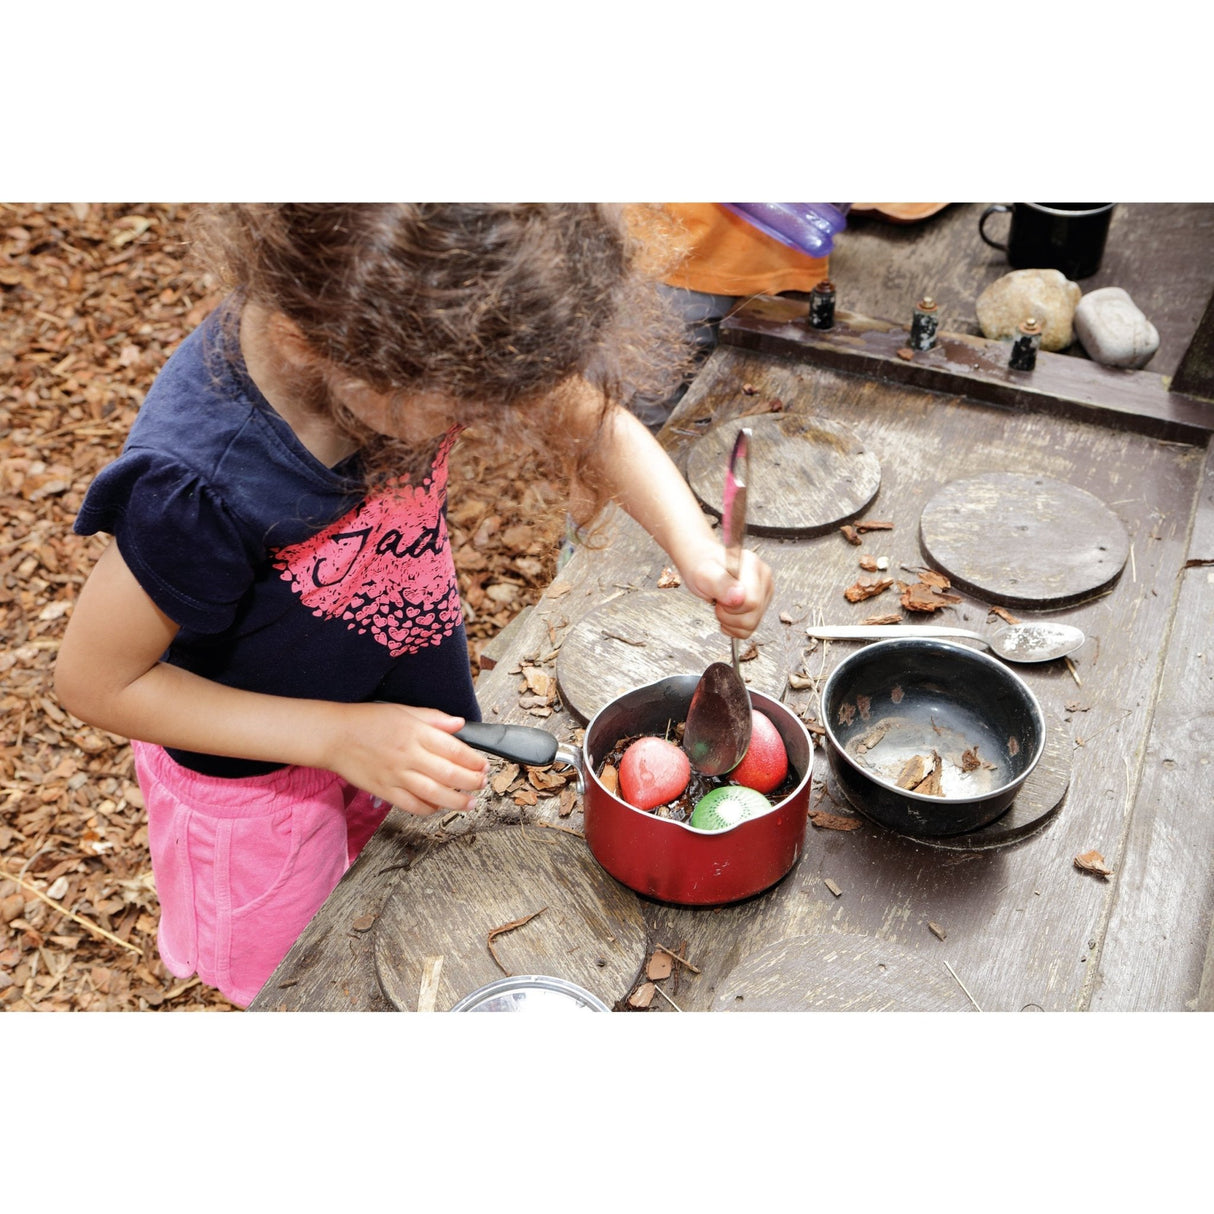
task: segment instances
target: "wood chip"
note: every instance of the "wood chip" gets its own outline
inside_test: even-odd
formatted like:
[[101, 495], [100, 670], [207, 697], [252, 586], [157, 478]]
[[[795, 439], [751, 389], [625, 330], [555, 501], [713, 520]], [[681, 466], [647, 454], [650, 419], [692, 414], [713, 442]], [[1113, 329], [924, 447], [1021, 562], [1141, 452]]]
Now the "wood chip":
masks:
[[921, 581], [916, 583], [903, 585], [900, 600], [903, 607], [910, 611], [922, 613], [931, 613], [948, 606], [954, 605], [962, 601], [960, 596], [947, 593], [933, 585]]
[[837, 898], [841, 896], [843, 891], [834, 881], [828, 878], [823, 878], [823, 883], [833, 895]]
[[1080, 870], [1094, 874], [1106, 879], [1115, 871], [1108, 867], [1101, 853], [1095, 850], [1090, 850], [1074, 857], [1073, 864]]
[[893, 584], [893, 578], [880, 578], [876, 579], [862, 578], [844, 591], [845, 598], [850, 602], [857, 602], [874, 597], [890, 588]]
[[945, 939], [947, 934], [941, 926], [929, 920], [928, 925], [929, 930], [941, 941]]
[[841, 831], [850, 831], [859, 828], [863, 823], [861, 819], [857, 817], [833, 814], [818, 810], [811, 810], [808, 815], [811, 822], [816, 828]]
[[511, 763], [504, 766], [494, 777], [491, 781], [491, 787], [496, 794], [500, 796], [505, 795], [520, 773], [520, 765]]
[[928, 771], [927, 760], [921, 755], [914, 755], [904, 763], [895, 782], [898, 787], [909, 791], [915, 789], [924, 779]]
[[431, 1013], [435, 1011], [439, 986], [439, 981], [444, 958], [440, 955], [426, 957], [423, 964], [423, 971], [419, 991], [417, 1009], [419, 1013]]
[[656, 990], [655, 984], [651, 982], [645, 982], [628, 997], [628, 1006], [640, 1010], [647, 1009], [652, 1003]]
[[861, 621], [863, 625], [891, 625], [900, 624], [903, 618], [900, 613], [895, 612], [870, 616]]
[[655, 950], [649, 959], [646, 970], [646, 977], [652, 981], [660, 981], [669, 977], [672, 972], [674, 964], [674, 956], [667, 951], [659, 948]]
[[376, 920], [376, 915], [372, 913], [367, 913], [356, 918], [351, 922], [351, 927], [354, 931], [362, 933], [370, 929], [374, 924]]

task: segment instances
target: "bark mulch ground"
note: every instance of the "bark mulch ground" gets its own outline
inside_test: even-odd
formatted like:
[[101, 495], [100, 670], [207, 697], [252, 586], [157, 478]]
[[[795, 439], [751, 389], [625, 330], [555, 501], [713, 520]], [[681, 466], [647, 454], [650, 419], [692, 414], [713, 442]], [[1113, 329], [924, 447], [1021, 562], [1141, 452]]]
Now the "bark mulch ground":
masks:
[[[0, 1010], [232, 1010], [232, 1004], [196, 979], [181, 981], [166, 972], [155, 950], [158, 910], [141, 801], [127, 741], [93, 728], [64, 712], [55, 701], [51, 674], [58, 643], [80, 587], [106, 540], [73, 536], [70, 526], [93, 475], [117, 454], [151, 380], [175, 347], [217, 302], [214, 285], [189, 265], [183, 229], [188, 207], [155, 204], [0, 205], [0, 722]], [[504, 467], [484, 440], [470, 434], [459, 445], [452, 463], [450, 523], [475, 670], [481, 647], [536, 598], [553, 575], [562, 516], [551, 486], [529, 482], [516, 462]]]

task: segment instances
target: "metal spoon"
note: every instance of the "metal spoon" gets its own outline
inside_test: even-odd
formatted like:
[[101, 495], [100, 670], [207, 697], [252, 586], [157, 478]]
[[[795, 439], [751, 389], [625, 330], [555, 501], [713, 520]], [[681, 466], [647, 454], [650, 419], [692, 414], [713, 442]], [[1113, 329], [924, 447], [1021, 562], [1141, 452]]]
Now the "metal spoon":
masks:
[[[684, 734], [683, 745], [692, 765], [704, 775], [717, 776], [732, 770], [743, 758], [749, 745], [752, 728], [751, 702], [740, 668], [737, 638], [731, 638], [732, 666], [722, 662], [712, 663], [704, 672], [690, 700]], [[722, 531], [726, 554], [726, 569], [735, 578], [739, 577], [746, 526], [746, 504], [750, 429], [742, 428], [736, 437], [726, 472], [722, 514]]]
[[977, 640], [1006, 661], [1020, 663], [1039, 663], [1063, 657], [1077, 650], [1085, 641], [1085, 634], [1078, 628], [1061, 623], [1027, 622], [1002, 627], [989, 636], [978, 632], [954, 627], [927, 625], [870, 625], [811, 627], [806, 631], [809, 636], [824, 639], [884, 639], [900, 636], [945, 638], [959, 637]]

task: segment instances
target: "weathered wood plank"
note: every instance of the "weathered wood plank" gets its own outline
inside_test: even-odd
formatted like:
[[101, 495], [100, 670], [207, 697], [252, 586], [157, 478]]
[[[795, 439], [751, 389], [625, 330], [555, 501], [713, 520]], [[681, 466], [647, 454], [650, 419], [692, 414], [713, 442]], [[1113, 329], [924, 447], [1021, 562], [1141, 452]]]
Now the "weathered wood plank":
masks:
[[726, 343], [857, 374], [1010, 407], [1122, 427], [1164, 439], [1201, 443], [1214, 428], [1214, 406], [1169, 390], [1161, 377], [1152, 372], [1115, 369], [1062, 354], [1041, 352], [1031, 373], [1008, 368], [1009, 344], [977, 336], [940, 332], [935, 347], [907, 358], [907, 327], [840, 310], [835, 328], [824, 332], [812, 329], [803, 321], [809, 306], [793, 299], [758, 297], [721, 323], [721, 340]]
[[[1099, 941], [1113, 888], [1073, 867], [1073, 856], [1096, 846], [1115, 864], [1132, 807], [1126, 780], [1135, 781], [1157, 677], [1158, 635], [1172, 608], [1166, 589], [1184, 560], [1189, 516], [1203, 456], [1201, 449], [1036, 413], [1015, 413], [730, 349], [708, 368], [708, 379], [672, 422], [675, 444], [695, 441], [700, 406], [742, 409], [733, 389], [744, 380], [799, 407], [821, 408], [854, 428], [882, 458], [883, 486], [873, 510], [896, 521], [895, 531], [865, 536], [868, 549], [889, 556], [893, 568], [923, 564], [915, 533], [918, 513], [942, 483], [975, 470], [1039, 472], [1087, 489], [1119, 514], [1130, 536], [1131, 560], [1108, 592], [1052, 615], [1081, 625], [1091, 638], [1074, 662], [1078, 685], [1064, 663], [1025, 673], [1052, 721], [1067, 730], [1075, 747], [1073, 783], [1063, 810], [1040, 834], [999, 852], [948, 856], [868, 827], [842, 835], [814, 830], [794, 876], [765, 900], [774, 918], [742, 928], [743, 948], [762, 945], [763, 933], [790, 934], [785, 887], [815, 892], [828, 875], [846, 892], [829, 910], [833, 926], [920, 948], [939, 946], [926, 927], [928, 919], [947, 927], [946, 953], [985, 1009], [1082, 1009], [1089, 999], [1089, 957]], [[855, 578], [857, 549], [834, 536], [791, 545], [753, 541], [777, 572], [777, 610], [797, 602], [830, 622], [851, 622], [883, 607], [880, 599], [851, 606], [841, 592]], [[984, 627], [985, 606], [967, 600], [950, 622]], [[808, 657], [811, 672], [828, 670], [840, 649], [826, 645]]]
[[[1096, 985], [1096, 958], [1119, 886], [1075, 869], [1073, 856], [1096, 847], [1117, 871], [1134, 863], [1135, 796], [1147, 765], [1147, 736], [1165, 660], [1161, 646], [1178, 600], [1205, 449], [1041, 413], [1014, 411], [732, 348], [718, 349], [666, 431], [679, 460], [710, 424], [769, 397], [838, 419], [855, 430], [882, 461], [882, 487], [873, 508], [894, 521], [893, 531], [869, 533], [860, 549], [833, 533], [799, 541], [755, 536], [751, 542], [776, 571], [777, 597], [755, 638], [778, 668], [811, 676], [810, 686], [785, 695], [809, 718], [817, 711], [815, 686], [847, 647], [808, 641], [806, 622], [854, 622], [894, 602], [847, 603], [842, 590], [857, 578], [859, 552], [883, 554], [899, 572], [924, 564], [917, 536], [919, 512], [943, 483], [977, 471], [1036, 471], [1098, 496], [1124, 522], [1131, 552], [1121, 577], [1096, 598], [1050, 613], [1085, 628], [1090, 640], [1072, 662], [1022, 669], [1052, 724], [1073, 746], [1071, 783], [1063, 808], [1042, 830], [1006, 848], [956, 853], [894, 836], [867, 822], [848, 832], [808, 827], [805, 852], [791, 874], [773, 890], [736, 906], [699, 910], [643, 903], [651, 940], [677, 948], [682, 942], [701, 974], [683, 976], [677, 998], [681, 1009], [710, 1010], [749, 973], [768, 998], [802, 1006], [811, 988], [830, 1001], [850, 997], [839, 983], [823, 985], [822, 958], [804, 946], [772, 954], [772, 943], [839, 933], [844, 955], [863, 958], [874, 939], [898, 955], [906, 973], [930, 974], [928, 998], [954, 999], [944, 962], [983, 1010], [1086, 1009]], [[512, 821], [557, 821], [554, 801], [524, 808], [486, 792], [474, 813], [433, 822], [394, 814], [326, 909], [263, 993], [271, 1005], [341, 1006], [376, 996], [369, 942], [348, 926], [352, 914], [379, 913], [390, 890], [386, 870], [425, 843]], [[486, 718], [540, 724], [568, 740], [582, 723], [563, 710], [540, 722], [520, 710], [518, 663], [524, 659], [555, 667], [563, 640], [584, 616], [612, 596], [656, 589], [666, 558], [628, 520], [617, 520], [616, 541], [600, 552], [580, 551], [477, 686]], [[964, 595], [949, 621], [982, 629], [989, 605]], [[819, 754], [810, 808], [848, 813], [830, 801]], [[1133, 965], [1140, 946], [1129, 941], [1125, 964]], [[442, 865], [442, 847], [423, 862]], [[739, 391], [743, 381], [758, 388], [752, 397]], [[581, 827], [580, 808], [566, 824]]]
[[1116, 877], [1117, 895], [1104, 943], [1092, 1008], [1109, 1011], [1178, 1011], [1196, 1008], [1204, 973], [1208, 996], [1214, 993], [1214, 980], [1207, 967], [1207, 943], [1214, 940], [1214, 743], [1214, 543], [1214, 455], [1208, 456], [1187, 558], [1195, 563], [1174, 575], [1177, 603], [1169, 635], [1159, 638], [1158, 648], [1167, 654], [1124, 855]]

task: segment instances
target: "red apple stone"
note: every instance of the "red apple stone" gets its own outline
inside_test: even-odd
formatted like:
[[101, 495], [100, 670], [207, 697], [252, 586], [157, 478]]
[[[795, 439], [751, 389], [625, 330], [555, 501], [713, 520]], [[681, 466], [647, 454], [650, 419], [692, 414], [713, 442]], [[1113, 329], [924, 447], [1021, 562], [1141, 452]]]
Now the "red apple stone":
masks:
[[641, 737], [628, 746], [621, 758], [619, 769], [619, 786], [623, 799], [636, 808], [650, 810], [674, 800], [681, 795], [688, 785], [691, 772], [689, 759], [681, 748], [659, 737]]
[[788, 774], [788, 761], [787, 752], [780, 734], [770, 719], [760, 711], [752, 709], [752, 738], [743, 759], [729, 774], [730, 782], [744, 786], [765, 794], [773, 791], [782, 784]]

